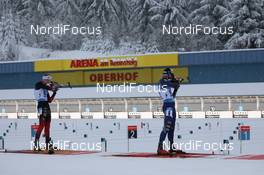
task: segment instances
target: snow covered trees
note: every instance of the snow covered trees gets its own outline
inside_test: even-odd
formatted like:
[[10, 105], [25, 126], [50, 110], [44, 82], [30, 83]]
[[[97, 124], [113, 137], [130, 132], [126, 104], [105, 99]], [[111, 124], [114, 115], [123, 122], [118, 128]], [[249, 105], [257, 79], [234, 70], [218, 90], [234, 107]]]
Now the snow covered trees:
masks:
[[[189, 16], [190, 22], [190, 23], [194, 24], [207, 26], [212, 27], [220, 27], [220, 21], [221, 17], [229, 13], [228, 4], [229, 3], [225, 0], [200, 0], [200, 2], [196, 9], [191, 12]], [[208, 35], [205, 34], [200, 32], [198, 35], [195, 35], [191, 36], [190, 44], [192, 47], [192, 49], [199, 50], [209, 50], [222, 49], [224, 44], [220, 41], [226, 36], [212, 34]]]
[[59, 19], [63, 20], [64, 18], [64, 22], [73, 22], [80, 21], [79, 17], [80, 9], [80, 5], [78, 1], [76, 0], [58, 0], [56, 3], [56, 11], [59, 18]]
[[[102, 53], [111, 52], [126, 54], [141, 53], [147, 52], [189, 50], [187, 51], [198, 50], [231, 49], [244, 48], [257, 48], [264, 47], [264, 0], [127, 0], [21, 0], [0, 0], [0, 17], [1, 25], [0, 30], [1, 54], [0, 58], [7, 59], [16, 59], [15, 43], [17, 44], [26, 42], [27, 46], [45, 48], [55, 50], [76, 50], [80, 49], [85, 50], [94, 50]], [[102, 26], [102, 36], [72, 35], [40, 35], [30, 34], [30, 25], [49, 26], [56, 26], [59, 24], [66, 24], [77, 27], [88, 26], [96, 27]], [[190, 25], [202, 25], [210, 27], [225, 27], [234, 26], [234, 33], [230, 35], [207, 35], [200, 33], [193, 35], [170, 35], [162, 33], [162, 25], [169, 25], [182, 27]]]
[[152, 17], [151, 19], [152, 23], [155, 23], [156, 31], [157, 38], [158, 48], [161, 51], [177, 51], [184, 47], [186, 47], [186, 38], [188, 37], [181, 35], [175, 35], [163, 34], [162, 31], [162, 25], [166, 25], [168, 27], [169, 25], [174, 26], [187, 26], [188, 22], [188, 14], [186, 10], [185, 11], [186, 2], [181, 0], [163, 0], [165, 1], [155, 2], [153, 6], [150, 10], [152, 13]]
[[132, 24], [131, 29], [137, 38], [142, 42], [147, 42], [152, 33], [155, 31], [153, 24], [151, 22], [151, 14], [150, 7], [151, 9], [151, 4], [150, 0], [139, 0], [136, 4], [134, 8], [132, 18], [131, 16]]
[[86, 11], [83, 13], [85, 22], [92, 22], [103, 27], [108, 28], [112, 26], [114, 24], [120, 24], [124, 22], [127, 22], [128, 4], [126, 1], [112, 0], [91, 0], [89, 1], [84, 3], [84, 8], [82, 8]]
[[5, 14], [3, 15], [0, 21], [0, 44], [1, 60], [10, 61], [18, 59], [19, 49], [19, 45], [23, 43], [25, 43], [25, 37], [23, 29], [21, 28], [20, 19], [16, 16], [13, 15], [11, 10], [10, 10]]
[[161, 20], [160, 23], [168, 25], [172, 24], [175, 25], [181, 25], [183, 26], [188, 24], [187, 13], [188, 12], [184, 10], [183, 5], [183, 1], [177, 0], [164, 0], [163, 2], [159, 3], [155, 3], [154, 7], [151, 8], [151, 10], [154, 14], [152, 18], [152, 20]]
[[264, 1], [262, 0], [233, 0], [231, 3], [232, 7], [231, 12], [226, 15], [222, 18], [222, 25], [224, 26], [229, 25], [233, 25], [235, 29], [235, 31], [234, 35], [230, 38], [228, 40], [225, 44], [225, 48], [229, 49], [248, 48], [257, 48], [264, 47]]
[[55, 10], [54, 12], [55, 7], [54, 0], [21, 0], [23, 5], [23, 7], [20, 11], [20, 14], [25, 17], [31, 22], [34, 24], [38, 24], [39, 23], [43, 20], [53, 17]]
[[[128, 22], [129, 6], [127, 1], [111, 0], [92, 0], [88, 1], [84, 1], [82, 4], [82, 17], [83, 19], [82, 24], [93, 24], [93, 26], [98, 26], [102, 27], [102, 37], [92, 36], [87, 36], [83, 39], [82, 50], [88, 50], [96, 48], [105, 48], [106, 50], [100, 52], [109, 52], [109, 51], [119, 47], [123, 36], [127, 34], [128, 30]], [[103, 46], [94, 46], [96, 42], [97, 44], [101, 43]], [[99, 39], [101, 41], [95, 41]]]

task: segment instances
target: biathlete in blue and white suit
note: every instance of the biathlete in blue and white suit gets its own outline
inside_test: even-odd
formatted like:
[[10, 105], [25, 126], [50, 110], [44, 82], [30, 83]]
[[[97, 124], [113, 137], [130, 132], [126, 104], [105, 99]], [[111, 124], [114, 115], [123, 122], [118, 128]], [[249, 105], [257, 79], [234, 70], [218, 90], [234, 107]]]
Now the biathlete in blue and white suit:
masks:
[[167, 135], [168, 137], [170, 149], [170, 152], [173, 152], [173, 148], [172, 145], [174, 142], [174, 133], [176, 117], [175, 100], [176, 93], [180, 86], [180, 82], [184, 79], [176, 79], [173, 74], [171, 70], [172, 69], [166, 68], [163, 73], [162, 78], [159, 83], [159, 84], [161, 88], [159, 92], [160, 97], [163, 101], [164, 124], [164, 125], [160, 135], [158, 147], [157, 152], [159, 154], [168, 154], [169, 152], [164, 149], [163, 144], [166, 138]]

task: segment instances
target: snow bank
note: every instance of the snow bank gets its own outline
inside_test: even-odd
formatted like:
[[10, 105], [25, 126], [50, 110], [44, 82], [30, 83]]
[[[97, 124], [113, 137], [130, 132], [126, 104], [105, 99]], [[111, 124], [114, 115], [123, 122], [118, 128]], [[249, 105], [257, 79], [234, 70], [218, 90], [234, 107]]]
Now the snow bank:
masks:
[[107, 56], [100, 53], [87, 51], [71, 50], [73, 51], [54, 51], [47, 49], [35, 48], [24, 46], [20, 46], [19, 62], [20, 61], [28, 61], [44, 59], [66, 59], [85, 58], [89, 58], [103, 56]]

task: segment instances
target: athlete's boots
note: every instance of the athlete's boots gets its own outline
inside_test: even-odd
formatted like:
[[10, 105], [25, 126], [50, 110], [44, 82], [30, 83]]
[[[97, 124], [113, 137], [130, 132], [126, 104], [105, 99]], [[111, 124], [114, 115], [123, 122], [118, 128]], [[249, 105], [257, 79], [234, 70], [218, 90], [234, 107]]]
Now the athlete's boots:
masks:
[[46, 141], [46, 150], [54, 149], [53, 148], [53, 140], [52, 142], [51, 138], [47, 138]]
[[48, 142], [46, 142], [46, 150], [47, 150], [49, 154], [53, 154], [54, 153], [53, 142], [51, 139], [52, 138], [47, 139], [50, 141]]
[[34, 146], [33, 150], [36, 151], [41, 151], [40, 145], [39, 144], [39, 140], [37, 139], [36, 138], [34, 142]]
[[163, 149], [162, 143], [161, 145], [160, 143], [157, 150], [157, 154], [160, 155], [169, 155], [169, 152], [167, 150]]

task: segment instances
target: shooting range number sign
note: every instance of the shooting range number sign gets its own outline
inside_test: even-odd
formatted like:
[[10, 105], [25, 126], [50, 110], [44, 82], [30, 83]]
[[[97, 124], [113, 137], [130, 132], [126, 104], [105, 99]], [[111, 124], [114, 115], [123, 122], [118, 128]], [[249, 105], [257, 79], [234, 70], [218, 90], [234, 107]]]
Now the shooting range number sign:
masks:
[[39, 125], [31, 125], [31, 137], [34, 138], [38, 129]]
[[132, 126], [128, 126], [128, 139], [137, 139], [137, 126], [135, 125], [130, 125]]
[[240, 126], [239, 131], [239, 140], [250, 140], [250, 126]]

